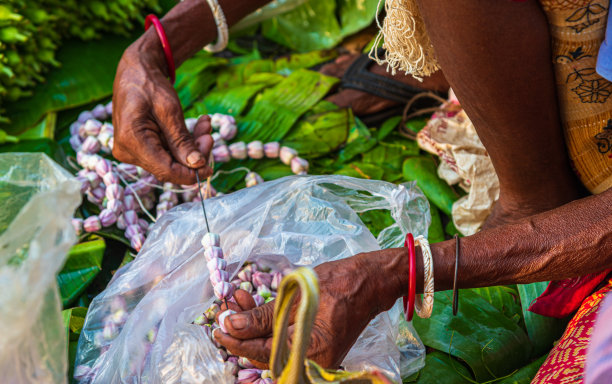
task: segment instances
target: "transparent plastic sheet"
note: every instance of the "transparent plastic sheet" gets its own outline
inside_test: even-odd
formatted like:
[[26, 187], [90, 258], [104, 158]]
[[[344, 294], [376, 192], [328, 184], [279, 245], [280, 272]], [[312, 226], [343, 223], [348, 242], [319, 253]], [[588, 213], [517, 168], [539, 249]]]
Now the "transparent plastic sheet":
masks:
[[238, 32], [276, 16], [277, 16], [290, 11], [307, 2], [309, 0], [275, 0], [247, 16], [231, 28], [231, 32]]
[[[234, 380], [225, 369], [225, 365], [211, 342], [198, 326], [189, 324], [212, 303], [214, 298], [200, 240], [206, 232], [201, 206], [197, 203], [181, 205], [163, 215], [156, 224], [136, 259], [116, 272], [108, 287], [91, 303], [79, 341], [76, 371], [88, 373], [80, 377], [82, 383], [207, 383], [232, 384]], [[211, 230], [220, 234], [222, 247], [228, 261], [228, 271], [232, 277], [246, 260], [256, 260], [263, 265], [272, 263], [279, 269], [301, 266], [315, 266], [322, 263], [386, 247], [403, 245], [403, 233], [426, 234], [430, 219], [428, 201], [413, 183], [399, 186], [381, 181], [366, 180], [337, 176], [296, 176], [284, 178], [205, 201]], [[379, 315], [364, 331], [343, 362], [345, 369], [356, 371], [376, 367], [399, 381], [400, 355], [397, 345], [400, 310], [396, 305], [391, 311]], [[357, 215], [360, 211], [388, 209], [395, 222], [375, 239]], [[103, 335], [104, 322], [117, 306], [125, 307], [128, 314], [123, 324], [111, 335]], [[421, 364], [417, 351], [425, 352], [417, 334], [413, 332], [398, 339], [414, 353], [414, 364]], [[407, 368], [414, 365], [404, 362]]]
[[72, 215], [80, 203], [79, 183], [66, 171], [44, 154], [38, 153], [9, 153], [0, 155], [0, 336], [0, 371], [3, 383], [20, 384], [66, 383], [67, 361], [65, 331], [61, 315], [61, 304], [55, 278], [57, 272], [61, 269], [68, 251], [76, 238], [71, 222]]

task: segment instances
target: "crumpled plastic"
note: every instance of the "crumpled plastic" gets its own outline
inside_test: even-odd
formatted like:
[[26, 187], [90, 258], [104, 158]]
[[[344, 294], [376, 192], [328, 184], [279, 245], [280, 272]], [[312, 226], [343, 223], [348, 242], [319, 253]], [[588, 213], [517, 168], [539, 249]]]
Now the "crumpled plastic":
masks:
[[61, 302], [56, 282], [56, 273], [62, 268], [68, 251], [77, 238], [70, 221], [81, 200], [79, 183], [66, 171], [42, 153], [0, 153], [0, 239], [0, 335], [0, 371], [2, 375], [2, 382], [14, 384], [33, 384], [66, 383], [67, 363], [66, 347], [67, 343], [61, 312]]
[[476, 132], [474, 126], [451, 90], [448, 102], [441, 106], [442, 111], [434, 113], [428, 123], [417, 135], [417, 142], [422, 149], [440, 157], [441, 161], [438, 170], [438, 176], [446, 181], [451, 185], [457, 184], [468, 193], [453, 204], [452, 211], [452, 217], [455, 227], [464, 235], [472, 235], [478, 231], [491, 212], [494, 204], [499, 197], [499, 181], [490, 158]]
[[[179, 206], [163, 215], [157, 222], [136, 259], [117, 271], [107, 288], [92, 301], [79, 340], [75, 372], [86, 372], [80, 377], [81, 383], [235, 383], [220, 355], [200, 327], [190, 323], [213, 302], [214, 297], [200, 241], [206, 230], [202, 209], [198, 202]], [[274, 263], [279, 270], [300, 266], [315, 266], [324, 262], [350, 257], [358, 253], [402, 246], [404, 234], [426, 235], [430, 223], [429, 204], [423, 194], [411, 183], [399, 186], [381, 181], [365, 180], [335, 175], [331, 176], [293, 176], [265, 183], [230, 194], [206, 200], [206, 208], [211, 231], [220, 234], [221, 244], [228, 262], [228, 271], [233, 277], [247, 259], [263, 263]], [[396, 343], [401, 344], [402, 366], [408, 374], [423, 367], [424, 348], [413, 329], [404, 327], [402, 337], [398, 341], [399, 303], [391, 310], [376, 317], [364, 331], [344, 360], [343, 365], [349, 372], [375, 368], [400, 381], [400, 351]], [[395, 222], [374, 238], [357, 214], [368, 210], [388, 210]], [[112, 335], [103, 336], [103, 323], [118, 304], [127, 310], [125, 320]]]

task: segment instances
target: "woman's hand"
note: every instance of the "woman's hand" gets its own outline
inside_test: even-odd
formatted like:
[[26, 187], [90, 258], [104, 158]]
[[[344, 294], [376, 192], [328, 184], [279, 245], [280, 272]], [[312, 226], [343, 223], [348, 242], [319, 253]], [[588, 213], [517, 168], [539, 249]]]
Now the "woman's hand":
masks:
[[[371, 254], [363, 254], [349, 258], [322, 264], [314, 269], [318, 276], [320, 288], [320, 303], [311, 336], [307, 357], [327, 368], [337, 368], [368, 323], [379, 313], [392, 307], [403, 288], [403, 283], [399, 277], [404, 268], [400, 266], [401, 253], [384, 251], [393, 258], [376, 257], [384, 261], [387, 265], [383, 266], [372, 259]], [[271, 351], [274, 301], [257, 308], [247, 292], [237, 291], [235, 295], [238, 306], [230, 302], [230, 309], [237, 311], [245, 311], [227, 317], [224, 324], [229, 334], [224, 334], [220, 329], [214, 333], [216, 340], [226, 347], [230, 353], [248, 358], [255, 365], [261, 368], [267, 367]], [[293, 312], [288, 333], [293, 333]], [[294, 304], [294, 311], [299, 301], [299, 297]], [[389, 276], [384, 271], [394, 271]]]
[[119, 64], [114, 86], [113, 107], [113, 122], [115, 129], [115, 141], [112, 155], [120, 161], [137, 165], [151, 172], [161, 181], [168, 181], [178, 184], [192, 184], [196, 182], [195, 171], [197, 169], [201, 178], [208, 177], [212, 172], [207, 161], [213, 142], [210, 132], [211, 128], [208, 117], [199, 118], [192, 135], [186, 128], [180, 102], [175, 91], [167, 78], [165, 59], [159, 44], [146, 49], [147, 39], [135, 43], [125, 52]]

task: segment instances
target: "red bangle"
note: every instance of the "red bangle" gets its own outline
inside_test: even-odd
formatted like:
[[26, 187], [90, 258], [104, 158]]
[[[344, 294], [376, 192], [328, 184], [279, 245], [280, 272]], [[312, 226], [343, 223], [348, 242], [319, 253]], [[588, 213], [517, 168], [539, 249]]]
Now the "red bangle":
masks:
[[145, 20], [145, 31], [148, 30], [152, 23], [154, 26], [161, 43], [165, 56], [168, 68], [169, 76], [171, 82], [174, 86], [175, 80], [175, 65], [170, 46], [169, 42], [165, 33], [165, 31], [158, 17], [150, 13]]
[[411, 321], [413, 317], [414, 313], [415, 302], [416, 292], [416, 255], [414, 238], [412, 234], [408, 233], [406, 236], [404, 246], [408, 248], [409, 260], [409, 276], [408, 295], [403, 297], [404, 310], [405, 316], [407, 321]]

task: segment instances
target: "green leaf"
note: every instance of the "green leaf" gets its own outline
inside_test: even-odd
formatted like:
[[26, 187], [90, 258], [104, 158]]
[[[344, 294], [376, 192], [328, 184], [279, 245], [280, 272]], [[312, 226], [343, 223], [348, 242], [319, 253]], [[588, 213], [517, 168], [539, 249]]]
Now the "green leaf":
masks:
[[249, 79], [247, 84], [225, 88], [216, 88], [207, 94], [204, 100], [208, 113], [220, 113], [236, 115], [242, 114], [252, 98], [262, 90], [278, 83], [285, 78], [281, 75], [270, 73], [261, 73], [253, 76]]
[[341, 32], [343, 36], [347, 36], [357, 32], [364, 28], [368, 27], [374, 19], [377, 13], [378, 0], [340, 0], [337, 1], [340, 12]]
[[323, 155], [335, 150], [345, 142], [347, 138], [349, 129], [354, 123], [354, 119], [352, 113], [347, 109], [339, 109], [333, 111], [307, 116], [300, 120], [283, 140], [283, 144], [295, 149], [302, 156], [310, 157]]
[[193, 103], [201, 98], [217, 80], [217, 74], [216, 69], [221, 66], [227, 64], [227, 60], [222, 58], [216, 57], [206, 52], [201, 51], [181, 65], [176, 74], [176, 87], [178, 96], [184, 108], [189, 108]]
[[57, 111], [74, 107], [107, 97], [112, 93], [112, 87], [116, 69], [119, 60], [125, 49], [141, 32], [136, 35], [128, 37], [108, 36], [101, 40], [86, 42], [75, 40], [67, 41], [57, 52], [57, 60], [62, 63], [61, 67], [50, 70], [45, 82], [38, 85], [33, 89], [33, 96], [24, 98], [4, 105], [11, 124], [0, 124], [1, 128], [14, 135], [22, 133], [42, 120], [48, 112]]
[[474, 292], [478, 294], [503, 313], [508, 318], [518, 324], [522, 316], [521, 304], [518, 292], [516, 286], [496, 286], [492, 287], [487, 287], [470, 289]]
[[381, 142], [369, 151], [363, 154], [363, 161], [367, 163], [376, 164], [395, 174], [401, 174], [403, 163], [407, 157], [417, 155], [419, 151], [418, 145], [413, 141], [406, 141], [390, 143]]
[[445, 240], [445, 236], [442, 224], [440, 213], [438, 209], [434, 206], [430, 205], [431, 219], [432, 217], [431, 223], [428, 230], [428, 239], [431, 244], [435, 243], [440, 242]]
[[355, 124], [350, 128], [346, 146], [340, 151], [339, 150], [337, 164], [340, 165], [349, 161], [359, 154], [367, 152], [375, 146], [377, 142], [377, 140], [373, 138], [370, 132], [362, 121], [355, 117]]
[[384, 170], [379, 167], [375, 165], [366, 163], [355, 162], [350, 164], [346, 165], [342, 168], [334, 172], [334, 174], [343, 175], [358, 178], [371, 179], [378, 180], [382, 179]]
[[419, 373], [416, 383], [421, 384], [450, 384], [471, 383], [465, 377], [472, 379], [472, 376], [469, 370], [461, 363], [453, 359], [446, 353], [439, 351], [434, 351], [427, 354], [425, 358], [425, 366]]
[[17, 143], [6, 144], [0, 145], [0, 153], [13, 152], [42, 152], [47, 154], [51, 158], [66, 169], [70, 169], [63, 150], [54, 140], [46, 139], [25, 140]]
[[499, 384], [530, 384], [537, 373], [539, 369], [544, 362], [547, 356], [545, 355], [530, 363], [522, 368], [513, 375], [496, 383]]
[[68, 309], [62, 311], [62, 315], [64, 323], [68, 338], [66, 339], [74, 340], [78, 340], [78, 334], [79, 336], [84, 325], [86, 315], [88, 309], [84, 307], [76, 307]]
[[105, 248], [106, 248], [104, 240], [100, 239], [78, 244], [73, 246], [69, 253], [65, 264], [62, 270], [57, 276], [57, 280], [64, 307], [68, 306], [72, 302], [78, 297], [93, 280], [101, 270], [101, 263]]
[[337, 52], [334, 50], [318, 50], [310, 52], [293, 54], [288, 56], [279, 58], [275, 62], [275, 71], [280, 74], [287, 76], [296, 70], [310, 68], [322, 63], [329, 61], [337, 57]]
[[389, 134], [395, 130], [402, 119], [402, 116], [396, 116], [388, 119], [382, 123], [380, 127], [377, 131], [377, 139], [380, 141], [384, 140]]
[[558, 319], [544, 316], [528, 311], [529, 307], [535, 299], [543, 293], [548, 285], [548, 282], [539, 282], [537, 283], [517, 285], [520, 296], [526, 329], [534, 348], [532, 356], [538, 356], [549, 351], [552, 347], [554, 341], [560, 338], [564, 331], [569, 319]]
[[413, 324], [424, 344], [429, 347], [443, 351], [450, 351], [450, 354], [466, 362], [471, 369], [477, 382], [505, 376], [526, 363], [531, 351], [531, 345], [526, 334], [521, 328], [483, 298], [470, 290], [461, 290], [460, 295], [459, 311], [456, 317], [452, 315], [451, 291], [436, 293], [433, 314], [430, 319], [420, 319], [416, 315]]
[[416, 180], [419, 187], [430, 201], [435, 204], [438, 208], [448, 216], [452, 216], [452, 206], [454, 202], [458, 197], [454, 190], [443, 180], [438, 177], [437, 172], [437, 167], [433, 159], [429, 157], [420, 156], [406, 159], [403, 165], [403, 173], [406, 180]]

